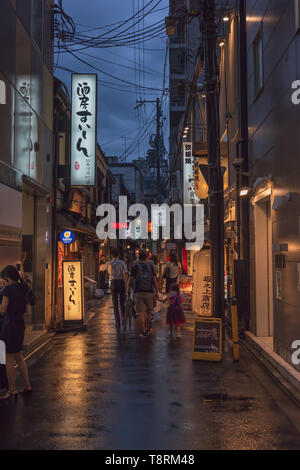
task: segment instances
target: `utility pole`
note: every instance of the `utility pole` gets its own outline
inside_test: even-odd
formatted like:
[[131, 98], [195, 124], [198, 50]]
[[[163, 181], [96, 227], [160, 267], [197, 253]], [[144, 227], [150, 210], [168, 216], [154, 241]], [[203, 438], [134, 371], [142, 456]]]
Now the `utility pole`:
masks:
[[160, 178], [161, 180], [160, 169], [161, 149], [161, 120], [160, 122], [161, 114], [160, 100], [161, 99], [157, 98], [156, 103], [156, 137], [157, 157], [157, 193], [159, 196], [160, 190]]
[[220, 151], [219, 111], [217, 73], [217, 60], [216, 56], [217, 38], [215, 15], [215, 0], [202, 0], [202, 28], [201, 32], [204, 40], [205, 60], [206, 111], [207, 122], [208, 130], [207, 135], [208, 157], [209, 203], [209, 212], [211, 243], [211, 264], [213, 279], [213, 315], [218, 316], [222, 319], [224, 323], [224, 223], [223, 175], [221, 170]]
[[245, 266], [246, 279], [244, 280], [246, 288], [245, 291], [245, 306], [244, 319], [248, 321], [249, 315], [249, 265], [250, 251], [249, 244], [249, 201], [248, 197], [240, 198], [240, 189], [244, 187], [249, 188], [249, 158], [248, 141], [249, 137], [248, 132], [248, 88], [247, 65], [247, 31], [246, 8], [246, 0], [239, 0], [239, 23], [238, 27], [239, 49], [239, 66], [238, 70], [239, 76], [239, 127], [240, 131], [239, 140], [237, 144], [237, 160], [241, 162], [237, 170], [237, 193], [238, 237], [238, 250], [239, 258], [248, 266]]
[[156, 103], [156, 135], [155, 139], [156, 147], [156, 159], [157, 179], [157, 194], [159, 198], [159, 196], [161, 188], [161, 160], [162, 154], [161, 156], [162, 151], [161, 146], [161, 119], [162, 115], [161, 110], [160, 99], [158, 98], [155, 100], [138, 100], [136, 101], [137, 105], [135, 108], [136, 109], [141, 106], [145, 103]]

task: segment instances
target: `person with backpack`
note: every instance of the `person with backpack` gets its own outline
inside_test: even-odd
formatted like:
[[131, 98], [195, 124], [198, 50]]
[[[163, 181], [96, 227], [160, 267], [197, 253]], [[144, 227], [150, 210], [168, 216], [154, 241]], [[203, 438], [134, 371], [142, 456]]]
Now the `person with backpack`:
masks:
[[19, 393], [27, 393], [32, 391], [27, 368], [22, 352], [25, 330], [24, 314], [28, 308], [28, 288], [25, 283], [21, 283], [20, 275], [14, 266], [8, 265], [1, 273], [1, 277], [6, 284], [1, 293], [2, 297], [2, 302], [0, 306], [0, 313], [5, 314], [1, 329], [0, 339], [5, 342], [6, 352], [6, 370], [9, 388], [5, 395], [0, 398], [4, 400], [17, 397], [19, 392], [16, 390], [15, 379], [15, 370], [14, 361], [16, 361], [22, 374], [25, 384], [25, 388]]
[[119, 308], [119, 302], [122, 316], [122, 321], [124, 324], [125, 312], [126, 292], [128, 284], [128, 280], [127, 269], [126, 265], [123, 261], [119, 259], [119, 250], [116, 248], [112, 248], [111, 251], [112, 260], [107, 263], [107, 269], [110, 276], [111, 282], [111, 288], [112, 300], [114, 309], [115, 323], [116, 328], [119, 332], [121, 325], [120, 321]]
[[132, 269], [130, 281], [130, 287], [134, 282], [134, 300], [137, 312], [140, 316], [142, 324], [142, 336], [148, 336], [150, 331], [153, 308], [153, 292], [154, 290], [158, 296], [158, 286], [154, 271], [153, 264], [148, 261], [147, 253], [143, 249], [139, 253], [139, 261]]

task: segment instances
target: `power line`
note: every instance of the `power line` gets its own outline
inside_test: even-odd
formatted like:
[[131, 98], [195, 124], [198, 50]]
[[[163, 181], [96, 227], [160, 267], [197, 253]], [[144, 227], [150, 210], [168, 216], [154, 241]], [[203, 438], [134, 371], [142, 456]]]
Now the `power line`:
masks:
[[[99, 71], [105, 75], [106, 75], [117, 80], [130, 85], [141, 88], [144, 88], [141, 86], [139, 87], [138, 84], [130, 82], [126, 80], [122, 79], [100, 69], [97, 67], [89, 63], [82, 59], [72, 52], [73, 51], [68, 50], [69, 53], [75, 58], [79, 61], [92, 68]], [[150, 90], [157, 91], [161, 92], [162, 90], [157, 88], [149, 87], [145, 87], [145, 89]]]
[[[156, 6], [160, 4], [162, 0], [158, 0], [158, 1], [149, 11], [145, 13], [143, 17], [140, 18], [138, 14], [138, 20], [124, 30], [119, 32], [115, 35], [108, 38], [105, 38], [99, 41], [99, 39], [103, 38], [105, 34], [107, 34], [119, 28], [117, 27], [107, 33], [99, 36], [93, 37], [84, 36], [83, 38], [77, 37], [77, 43], [78, 43], [84, 46], [80, 48], [74, 49], [74, 52], [88, 48], [93, 47], [112, 47], [118, 45], [118, 40], [117, 38], [125, 40], [129, 40], [134, 38], [134, 34], [124, 36], [124, 33], [130, 30], [131, 28], [140, 23], [140, 21], [148, 15], [154, 10]], [[139, 13], [138, 11], [137, 13], [125, 21], [123, 24], [127, 23]], [[144, 9], [151, 4], [155, 0], [151, 0], [144, 8]], [[155, 30], [149, 26], [148, 33], [152, 32]], [[69, 44], [69, 46], [77, 45], [74, 41], [73, 44]]]

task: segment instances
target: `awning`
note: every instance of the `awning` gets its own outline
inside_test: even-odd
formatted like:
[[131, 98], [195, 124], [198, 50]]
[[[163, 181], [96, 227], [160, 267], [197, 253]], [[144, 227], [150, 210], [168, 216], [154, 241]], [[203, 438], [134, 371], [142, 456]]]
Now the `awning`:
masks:
[[27, 187], [26, 190], [27, 192], [29, 188], [30, 188], [33, 193], [33, 194], [37, 194], [37, 195], [42, 197], [43, 196], [45, 197], [50, 195], [51, 190], [42, 185], [35, 180], [26, 175], [23, 175], [22, 178], [23, 184], [25, 183]]
[[82, 233], [87, 235], [93, 238], [97, 238], [96, 231], [94, 227], [89, 224], [84, 224], [80, 222], [77, 221], [75, 217], [74, 217], [69, 214], [65, 213], [63, 214], [57, 214], [56, 220], [57, 228], [64, 230], [68, 230], [68, 229], [78, 233]]

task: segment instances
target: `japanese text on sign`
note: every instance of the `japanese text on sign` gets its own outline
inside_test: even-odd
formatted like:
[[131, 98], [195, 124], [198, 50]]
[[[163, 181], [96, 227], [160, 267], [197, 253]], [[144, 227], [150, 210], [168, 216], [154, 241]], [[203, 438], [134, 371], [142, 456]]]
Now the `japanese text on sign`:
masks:
[[202, 289], [201, 310], [201, 314], [206, 315], [210, 315], [211, 313], [211, 308], [212, 288], [212, 277], [210, 276], [204, 276], [202, 285]]
[[64, 320], [67, 321], [81, 320], [82, 318], [83, 305], [82, 286], [82, 265], [80, 261], [63, 261], [63, 275], [64, 297]]
[[183, 145], [183, 170], [184, 186], [184, 204], [196, 204], [200, 201], [196, 194], [195, 190], [194, 181], [194, 159], [192, 149], [192, 143], [188, 143], [184, 142]]
[[71, 164], [71, 184], [75, 186], [95, 186], [96, 141], [96, 127], [97, 83], [97, 78], [95, 74], [90, 74], [84, 75], [72, 74], [72, 141]]

